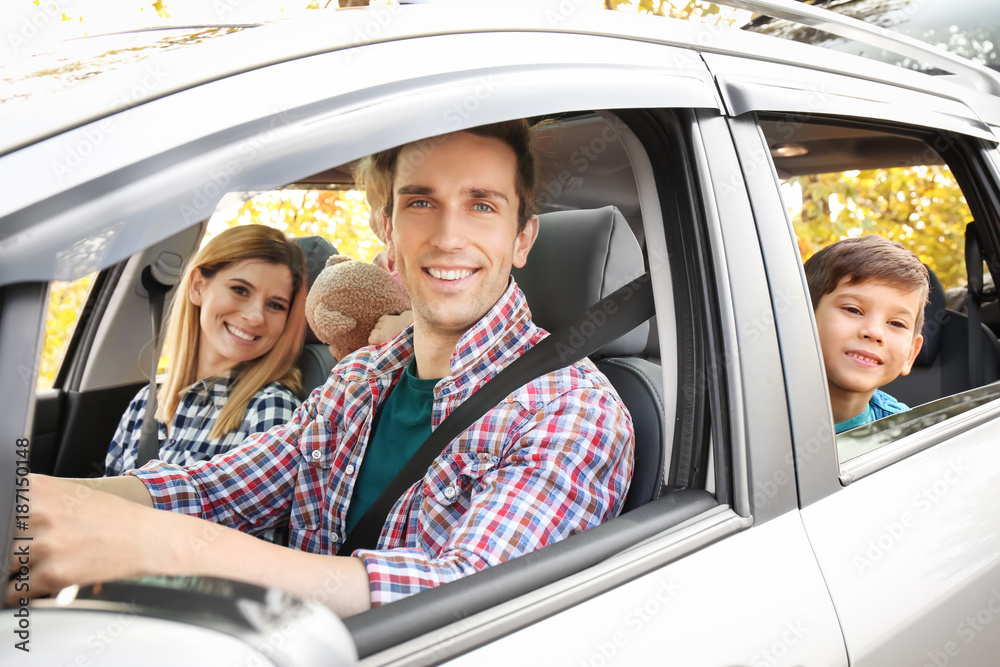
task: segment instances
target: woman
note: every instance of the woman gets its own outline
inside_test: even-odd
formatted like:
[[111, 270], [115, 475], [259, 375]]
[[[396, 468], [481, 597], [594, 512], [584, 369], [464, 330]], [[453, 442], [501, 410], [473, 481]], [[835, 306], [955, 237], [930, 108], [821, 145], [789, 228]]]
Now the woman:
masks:
[[[171, 364], [157, 390], [158, 459], [185, 466], [227, 451], [242, 442], [247, 435], [287, 422], [300, 403], [295, 395], [301, 388], [300, 371], [293, 365], [302, 347], [305, 328], [304, 305], [307, 287], [302, 251], [279, 231], [259, 224], [230, 228], [212, 239], [191, 261], [177, 290], [168, 320], [165, 349]], [[134, 398], [122, 418], [106, 457], [106, 476], [116, 476], [135, 467], [148, 389], [147, 385]]]

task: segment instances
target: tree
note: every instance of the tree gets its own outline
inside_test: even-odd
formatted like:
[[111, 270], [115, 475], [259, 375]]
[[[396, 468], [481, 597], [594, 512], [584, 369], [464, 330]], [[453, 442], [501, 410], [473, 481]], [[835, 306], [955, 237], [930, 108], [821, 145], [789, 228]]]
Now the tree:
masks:
[[369, 209], [362, 192], [354, 190], [321, 190], [287, 189], [267, 192], [246, 200], [239, 207], [217, 213], [211, 221], [205, 240], [231, 226], [247, 224], [265, 224], [275, 227], [291, 237], [322, 236], [331, 241], [341, 253], [368, 263], [384, 247], [368, 226]]
[[605, 8], [610, 10], [627, 11], [633, 11], [660, 16], [703, 21], [712, 23], [725, 22], [731, 23], [733, 19], [729, 17], [725, 17], [721, 14], [719, 5], [713, 2], [704, 2], [700, 0], [605, 0]]
[[791, 211], [793, 223], [803, 261], [823, 247], [840, 239], [874, 233], [900, 242], [934, 270], [946, 288], [965, 284], [964, 239], [965, 226], [972, 220], [972, 214], [951, 171], [944, 165], [920, 166], [799, 176], [789, 179], [786, 187], [801, 188], [801, 211]]

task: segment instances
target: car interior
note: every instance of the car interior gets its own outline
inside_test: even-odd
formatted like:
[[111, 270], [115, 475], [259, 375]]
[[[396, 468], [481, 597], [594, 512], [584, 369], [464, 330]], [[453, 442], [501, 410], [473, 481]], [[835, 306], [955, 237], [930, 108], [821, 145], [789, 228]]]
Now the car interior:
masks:
[[[581, 569], [615, 553], [627, 545], [704, 512], [725, 500], [727, 466], [713, 460], [721, 451], [707, 434], [708, 408], [688, 409], [683, 405], [708, 404], [711, 392], [686, 397], [677, 391], [679, 374], [693, 375], [705, 352], [680, 353], [696, 338], [691, 318], [678, 317], [677, 307], [663, 308], [662, 303], [695, 302], [690, 284], [680, 291], [671, 285], [676, 276], [691, 275], [675, 257], [658, 260], [657, 316], [591, 356], [614, 384], [633, 416], [637, 441], [635, 472], [625, 509], [628, 520], [616, 520], [544, 550], [546, 558], [519, 559], [456, 583], [494, 592], [478, 596], [482, 609], [521, 590]], [[628, 113], [588, 112], [545, 118], [539, 137], [541, 163], [539, 197], [540, 233], [525, 268], [513, 272], [539, 325], [553, 332], [594, 303], [648, 270], [651, 256], [664, 258], [668, 255], [646, 231], [660, 219], [643, 219], [643, 210], [660, 210], [643, 199], [664, 193], [641, 192], [623, 136], [634, 131], [623, 119]], [[166, 255], [183, 263], [193, 254], [212, 221], [203, 219], [171, 238], [97, 274], [52, 388], [37, 392], [32, 471], [69, 477], [102, 475], [108, 443], [129, 400], [147, 381], [152, 355], [149, 304], [139, 278], [143, 267]], [[419, 603], [396, 604], [361, 615], [410, 615], [410, 621], [393, 624], [409, 633], [417, 632], [435, 604], [447, 606], [463, 589], [433, 590], [417, 596]], [[333, 364], [328, 349], [313, 338], [308, 340], [299, 362], [307, 383], [305, 391], [322, 383]], [[288, 188], [349, 190], [353, 185], [349, 163], [284, 186]], [[352, 628], [371, 649], [388, 641], [384, 626], [369, 619]], [[322, 266], [327, 251], [304, 240], [312, 274]], [[220, 208], [258, 193], [229, 193], [220, 197]], [[680, 231], [674, 230], [661, 245], [681, 244]], [[518, 584], [512, 587], [510, 570], [517, 573]], [[698, 418], [679, 421], [684, 411]], [[688, 324], [677, 334], [679, 319]], [[712, 410], [718, 420], [723, 410]]]

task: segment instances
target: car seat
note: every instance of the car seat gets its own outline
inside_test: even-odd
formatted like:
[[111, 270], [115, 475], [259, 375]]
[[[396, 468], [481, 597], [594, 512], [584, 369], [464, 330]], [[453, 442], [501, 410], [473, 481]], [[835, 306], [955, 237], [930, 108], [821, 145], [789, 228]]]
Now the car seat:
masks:
[[[307, 322], [306, 329], [305, 343], [296, 363], [302, 374], [302, 399], [306, 398], [312, 390], [326, 382], [334, 365], [333, 357], [327, 345], [320, 341]], [[299, 244], [305, 257], [309, 289], [312, 285], [324, 268], [327, 258], [338, 253], [334, 245], [323, 237], [313, 236], [291, 239]]]
[[[881, 389], [911, 407], [975, 388], [970, 376], [969, 347], [969, 323], [966, 315], [946, 309], [946, 295], [942, 284], [934, 272], [928, 269], [930, 282], [929, 301], [925, 308], [925, 320], [922, 331], [924, 339], [923, 346], [909, 374], [898, 378]], [[979, 359], [982, 369], [982, 383], [987, 384], [1000, 379], [1000, 345], [997, 338], [987, 326], [982, 325], [982, 334], [979, 338]]]
[[[616, 207], [610, 206], [599, 209], [563, 211], [540, 214], [538, 236], [524, 268], [512, 270], [512, 274], [526, 297], [535, 323], [547, 331], [554, 331], [593, 304], [644, 272], [643, 254], [627, 222]], [[650, 326], [647, 322], [595, 353], [591, 358], [612, 383], [631, 414], [635, 433], [635, 458], [633, 476], [623, 511], [628, 511], [658, 497], [663, 486], [664, 468], [664, 447], [667, 442], [663, 403], [663, 383], [661, 366], [647, 359]]]

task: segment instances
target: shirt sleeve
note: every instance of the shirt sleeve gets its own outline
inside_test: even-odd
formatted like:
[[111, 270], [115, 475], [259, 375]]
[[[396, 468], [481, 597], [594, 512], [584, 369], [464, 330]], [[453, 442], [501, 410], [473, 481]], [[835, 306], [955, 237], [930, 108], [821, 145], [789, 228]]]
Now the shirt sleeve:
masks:
[[154, 461], [140, 469], [129, 472], [145, 484], [156, 508], [192, 515], [256, 535], [287, 520], [300, 458], [296, 443], [302, 432], [315, 418], [319, 400], [318, 390], [287, 420], [265, 432], [252, 434], [236, 448], [195, 465], [183, 466]]
[[[355, 551], [368, 569], [372, 606], [384, 604], [462, 577], [542, 547], [615, 517], [621, 510], [632, 474], [634, 443], [632, 426], [627, 411], [608, 390], [588, 388], [569, 391], [540, 410], [521, 408], [520, 424], [496, 460], [482, 452], [468, 454], [460, 460], [439, 457], [429, 473], [429, 479], [451, 479], [440, 488], [427, 482], [427, 477], [400, 501], [423, 503], [422, 519], [414, 520], [410, 513], [407, 526], [390, 525], [387, 531], [421, 530], [420, 543], [429, 546]], [[438, 466], [457, 466], [452, 471], [434, 470]]]
[[137, 455], [138, 439], [133, 436], [139, 433], [144, 415], [148, 390], [148, 385], [145, 385], [132, 400], [121, 418], [108, 450], [106, 457], [105, 476], [110, 477], [119, 476], [134, 464]]

